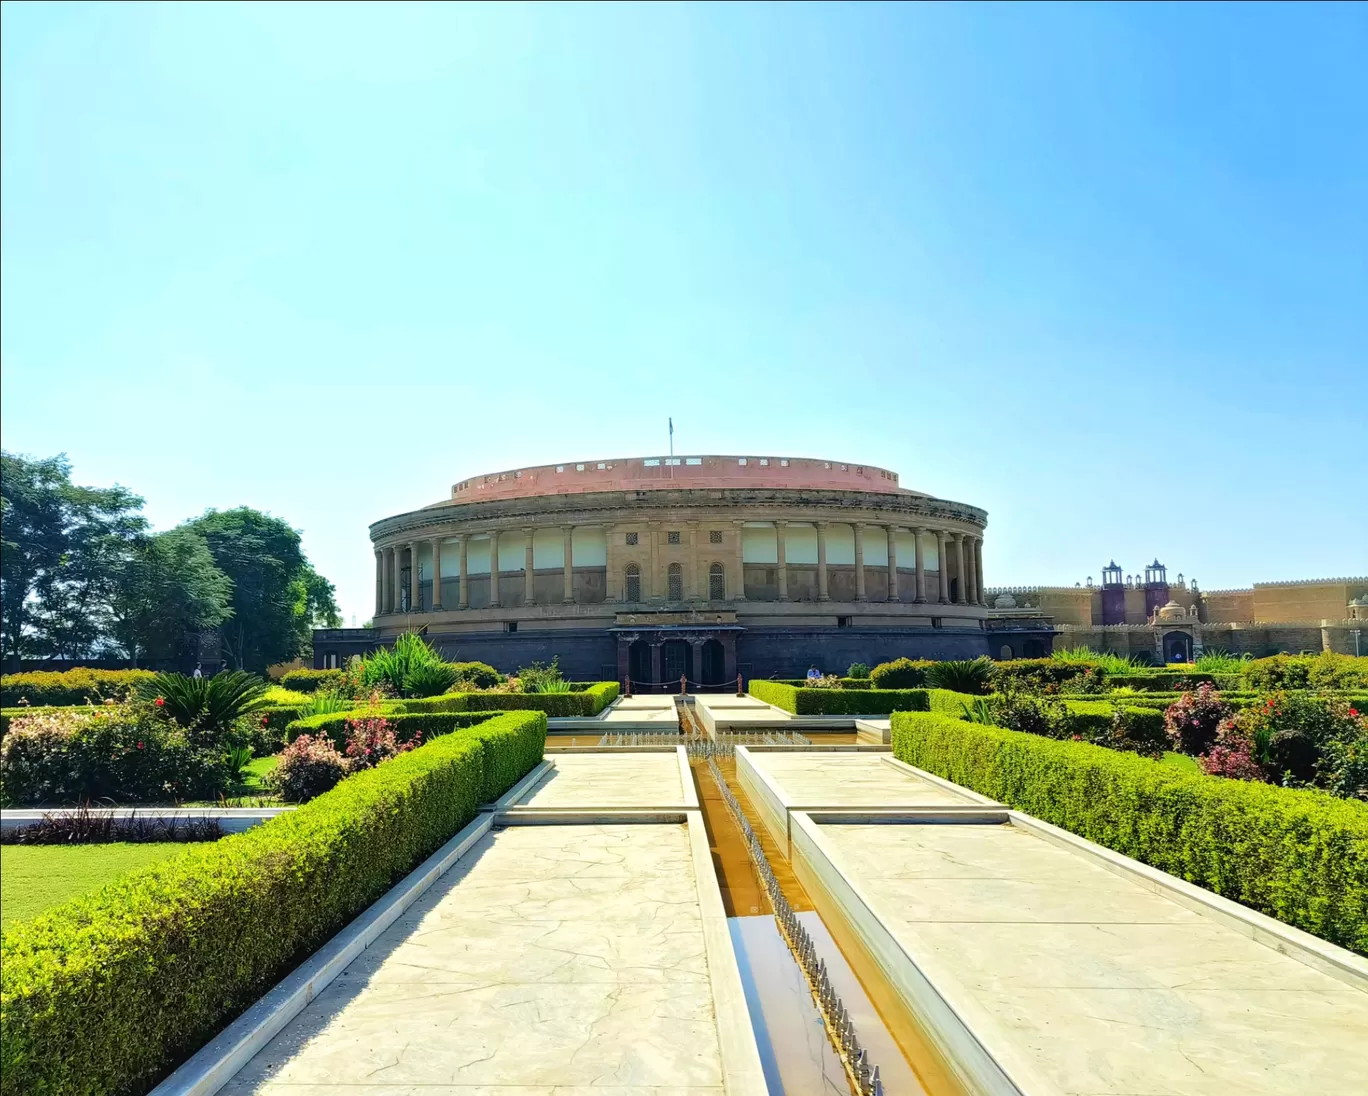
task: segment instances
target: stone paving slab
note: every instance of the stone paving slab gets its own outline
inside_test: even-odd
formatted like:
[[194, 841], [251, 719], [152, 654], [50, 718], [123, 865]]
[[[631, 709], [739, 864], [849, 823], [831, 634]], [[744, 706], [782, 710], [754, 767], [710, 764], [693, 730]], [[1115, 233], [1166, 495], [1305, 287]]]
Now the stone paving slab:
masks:
[[961, 805], [970, 801], [965, 797], [893, 765], [881, 754], [747, 750], [745, 759], [757, 770], [768, 776], [791, 810], [807, 806], [851, 807], [945, 805]]
[[814, 827], [829, 865], [860, 892], [873, 914], [997, 1060], [1036, 1080], [1025, 1091], [1120, 1096], [1340, 1093], [1368, 1093], [1368, 994], [1103, 866], [1087, 856], [1009, 824], [827, 824]]
[[689, 836], [682, 825], [512, 826], [489, 834], [221, 1091], [234, 1096], [335, 1091], [375, 1096], [380, 1093], [523, 1094], [721, 1094], [725, 1083]]
[[551, 758], [551, 768], [517, 804], [522, 807], [573, 809], [580, 808], [641, 807], [677, 806], [684, 802], [685, 797], [677, 751], [669, 750], [649, 753], [560, 753]]

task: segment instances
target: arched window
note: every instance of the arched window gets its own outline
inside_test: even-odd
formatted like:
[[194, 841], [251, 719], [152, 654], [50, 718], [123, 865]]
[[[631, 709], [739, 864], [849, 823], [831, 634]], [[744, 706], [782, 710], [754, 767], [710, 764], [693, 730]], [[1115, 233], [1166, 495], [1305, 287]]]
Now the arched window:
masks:
[[713, 601], [720, 601], [725, 600], [725, 572], [722, 563], [713, 563], [709, 570], [709, 599]]
[[641, 590], [640, 567], [635, 563], [631, 563], [626, 566], [625, 579], [625, 601], [630, 602], [641, 602]]
[[683, 600], [683, 590], [682, 567], [680, 563], [670, 563], [667, 572], [667, 601], [678, 602]]

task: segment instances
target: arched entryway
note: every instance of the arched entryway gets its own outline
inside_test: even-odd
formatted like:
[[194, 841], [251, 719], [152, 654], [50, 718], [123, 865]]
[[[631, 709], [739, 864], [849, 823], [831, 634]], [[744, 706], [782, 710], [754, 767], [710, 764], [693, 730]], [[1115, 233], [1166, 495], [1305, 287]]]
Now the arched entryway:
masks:
[[628, 655], [628, 673], [635, 685], [642, 685], [653, 682], [650, 645], [640, 639], [630, 644]]
[[1192, 637], [1184, 632], [1174, 631], [1165, 634], [1163, 638], [1164, 663], [1177, 663], [1190, 662], [1192, 658]]
[[680, 677], [696, 680], [693, 670], [691, 645], [683, 640], [669, 640], [664, 643], [662, 653], [662, 681], [667, 691], [673, 692], [679, 688]]
[[721, 685], [725, 680], [725, 650], [722, 644], [716, 639], [710, 639], [702, 644], [700, 657], [702, 665], [699, 669], [700, 682], [705, 685]]

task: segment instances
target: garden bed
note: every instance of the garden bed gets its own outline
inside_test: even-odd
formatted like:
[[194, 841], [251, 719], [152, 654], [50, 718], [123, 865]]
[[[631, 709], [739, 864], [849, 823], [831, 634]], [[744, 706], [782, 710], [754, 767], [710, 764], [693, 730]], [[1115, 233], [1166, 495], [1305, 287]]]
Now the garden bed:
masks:
[[173, 856], [191, 847], [182, 842], [120, 843], [69, 845], [0, 845], [0, 927], [8, 928], [15, 922], [27, 919], [79, 896], [90, 894], [129, 871]]

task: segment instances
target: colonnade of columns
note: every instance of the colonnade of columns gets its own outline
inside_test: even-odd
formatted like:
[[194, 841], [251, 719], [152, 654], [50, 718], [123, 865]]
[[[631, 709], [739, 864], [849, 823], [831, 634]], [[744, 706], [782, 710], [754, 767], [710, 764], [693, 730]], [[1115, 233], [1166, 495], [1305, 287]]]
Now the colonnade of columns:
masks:
[[[898, 533], [910, 527], [915, 548], [913, 604], [968, 604], [986, 606], [981, 536], [940, 528], [880, 525], [887, 539], [887, 602], [901, 602], [896, 544]], [[419, 539], [376, 548], [376, 614], [411, 611], [420, 604]], [[455, 540], [459, 555], [457, 609], [467, 609], [470, 605], [468, 551], [471, 533], [429, 539], [432, 562], [431, 609], [442, 610], [441, 546], [444, 541]], [[744, 521], [734, 521], [735, 564], [727, 569], [727, 600], [744, 601]], [[855, 602], [868, 601], [864, 547], [866, 523], [849, 523], [853, 531]], [[827, 538], [830, 522], [815, 523], [817, 554], [817, 601], [831, 602], [828, 568]], [[787, 553], [787, 520], [775, 520], [778, 601], [790, 601]], [[689, 521], [690, 547], [693, 551], [692, 598], [708, 598], [706, 566], [700, 562], [698, 521]], [[500, 607], [499, 542], [511, 532], [492, 530], [487, 534], [491, 561], [489, 608]], [[575, 526], [563, 525], [563, 604], [574, 604], [572, 535]], [[524, 604], [534, 603], [534, 528], [521, 528], [524, 550]], [[935, 584], [928, 581], [923, 546], [924, 538], [935, 535], [937, 542], [938, 575]], [[407, 606], [402, 593], [404, 557], [409, 559], [409, 584]], [[657, 536], [650, 537], [650, 573], [656, 574]], [[951, 585], [951, 560], [959, 583]]]

